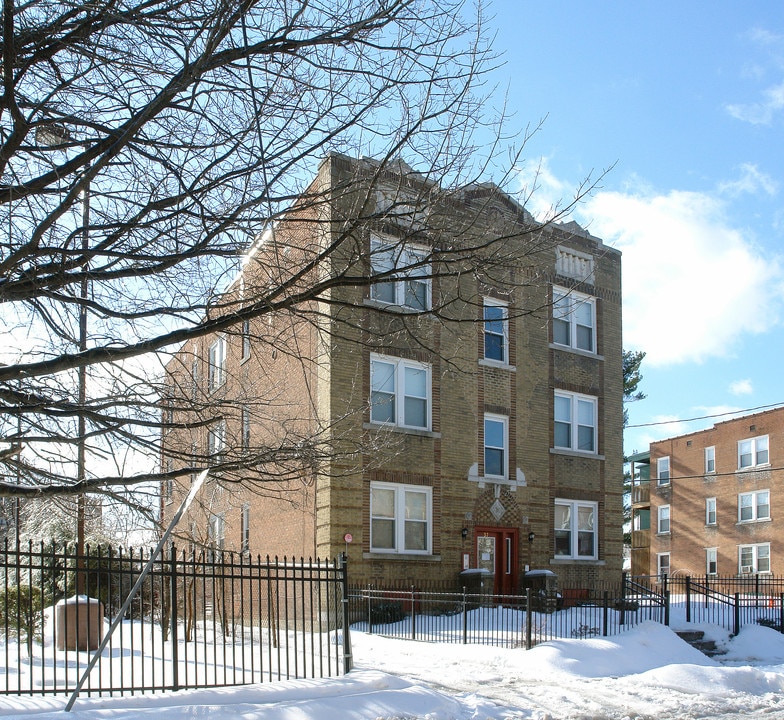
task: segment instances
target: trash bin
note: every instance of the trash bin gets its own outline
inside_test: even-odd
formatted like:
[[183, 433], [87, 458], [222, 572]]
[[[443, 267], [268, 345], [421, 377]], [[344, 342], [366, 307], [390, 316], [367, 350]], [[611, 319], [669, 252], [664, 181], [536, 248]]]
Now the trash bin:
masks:
[[100, 600], [83, 596], [75, 596], [58, 602], [55, 608], [55, 632], [57, 648], [61, 650], [93, 650], [98, 648], [102, 639], [103, 631], [103, 606]]
[[460, 581], [467, 595], [475, 596], [475, 605], [484, 605], [491, 604], [494, 587], [494, 573], [486, 568], [474, 568], [464, 570], [460, 572]]
[[560, 602], [560, 596], [557, 590], [557, 576], [553, 571], [545, 569], [538, 569], [525, 572], [523, 579], [523, 590], [531, 588], [531, 594], [533, 609], [540, 612], [552, 612], [557, 609]]

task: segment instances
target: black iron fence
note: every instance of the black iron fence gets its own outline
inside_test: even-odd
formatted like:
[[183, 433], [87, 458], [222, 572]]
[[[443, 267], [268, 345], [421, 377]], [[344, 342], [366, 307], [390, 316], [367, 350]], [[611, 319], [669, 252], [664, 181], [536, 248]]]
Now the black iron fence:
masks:
[[706, 576], [700, 577], [680, 576], [642, 577], [634, 579], [637, 584], [668, 597], [672, 611], [679, 614], [678, 620], [688, 623], [703, 623], [719, 625], [736, 635], [744, 625], [759, 624], [774, 628], [784, 633], [784, 577], [762, 574], [737, 576]]
[[387, 636], [436, 642], [484, 644], [507, 647], [531, 647], [538, 643], [557, 638], [579, 638], [614, 635], [647, 620], [665, 623], [668, 619], [668, 608], [664, 596], [654, 591], [621, 583], [615, 586], [596, 586], [589, 588], [554, 590], [529, 588], [521, 595], [501, 595], [477, 592], [432, 592], [415, 588], [404, 590], [377, 589], [371, 586], [352, 587], [349, 593], [349, 615], [355, 629]]
[[[83, 685], [83, 694], [126, 693], [246, 684], [283, 679], [336, 676], [350, 669], [351, 662], [347, 620], [347, 578], [345, 562], [263, 559], [225, 553], [177, 552], [173, 547], [162, 557], [155, 559], [146, 578]], [[12, 547], [6, 542], [0, 553], [0, 693], [28, 694], [63, 693], [75, 687], [150, 557], [149, 552], [94, 548], [77, 557], [74, 547], [53, 543]]]
[[745, 624], [761, 624], [784, 632], [784, 578], [770, 576], [689, 578], [685, 577], [633, 577], [624, 575], [620, 583], [577, 587], [530, 589], [519, 595], [498, 595], [479, 592], [432, 590], [412, 587], [406, 590], [354, 586], [349, 591], [349, 619], [357, 630], [394, 637], [436, 642], [489, 644], [497, 646], [529, 648], [543, 641], [564, 638], [606, 637], [618, 634], [649, 620], [663, 624], [706, 623], [720, 625], [736, 635]]

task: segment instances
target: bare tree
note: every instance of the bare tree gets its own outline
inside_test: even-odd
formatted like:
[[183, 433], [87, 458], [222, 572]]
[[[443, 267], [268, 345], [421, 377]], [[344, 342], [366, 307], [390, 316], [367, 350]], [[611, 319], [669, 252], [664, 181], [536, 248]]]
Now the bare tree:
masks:
[[[367, 288], [371, 282], [394, 282], [402, 263], [384, 274], [354, 245], [357, 228], [395, 213], [410, 237], [420, 232], [422, 213], [444, 226], [427, 208], [444, 207], [457, 190], [485, 176], [501, 150], [500, 121], [486, 110], [483, 85], [495, 63], [481, 16], [462, 0], [212, 0], [3, 2], [0, 179], [0, 317], [7, 340], [0, 372], [0, 496], [43, 496], [96, 492], [108, 495], [185, 476], [207, 463], [221, 466], [225, 478], [246, 478], [249, 469], [282, 482], [329, 451], [311, 428], [277, 420], [280, 438], [242, 453], [242, 432], [212, 438], [210, 452], [183, 449], [172, 466], [160, 462], [162, 433], [212, 428], [216, 417], [237, 411], [236, 402], [171, 390], [178, 348], [221, 331], [241, 338], [250, 323], [275, 314], [323, 328], [323, 303], [335, 302], [334, 288]], [[429, 256], [405, 258], [403, 271], [454, 277], [478, 271], [503, 277], [511, 262], [542, 249], [531, 217], [514, 259], [496, 243], [501, 236], [522, 235], [522, 228], [476, 227], [464, 212], [460, 244], [435, 243]], [[341, 187], [345, 215], [339, 219], [331, 209], [335, 191], [311, 183], [319, 160], [332, 152], [377, 157]], [[331, 242], [316, 247], [295, 239], [298, 221], [340, 228]], [[266, 236], [285, 224], [295, 260], [285, 258], [282, 244], [256, 253]], [[259, 264], [251, 288], [231, 286], [246, 254]], [[253, 327], [254, 339], [296, 357], [297, 346]], [[253, 409], [255, 422], [274, 421], [276, 398], [267, 396]], [[455, 297], [421, 311], [451, 317], [454, 304], [472, 299]], [[349, 314], [344, 327], [331, 332], [354, 332]]]

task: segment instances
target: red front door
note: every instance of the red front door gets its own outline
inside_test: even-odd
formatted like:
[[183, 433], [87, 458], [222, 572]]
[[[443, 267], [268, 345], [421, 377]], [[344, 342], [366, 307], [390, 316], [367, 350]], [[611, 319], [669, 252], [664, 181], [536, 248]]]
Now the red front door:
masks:
[[494, 573], [494, 594], [515, 594], [518, 590], [518, 530], [514, 528], [477, 527], [475, 531], [476, 535], [476, 567], [489, 570]]

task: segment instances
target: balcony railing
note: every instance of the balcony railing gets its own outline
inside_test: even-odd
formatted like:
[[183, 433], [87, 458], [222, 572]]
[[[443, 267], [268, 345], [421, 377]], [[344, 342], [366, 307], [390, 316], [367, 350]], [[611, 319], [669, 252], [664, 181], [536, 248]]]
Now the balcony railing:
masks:
[[633, 505], [650, 505], [650, 484], [646, 483], [632, 486], [631, 501]]

